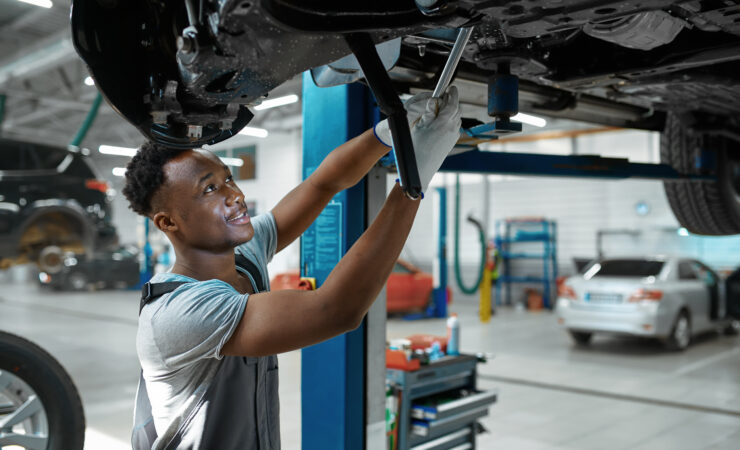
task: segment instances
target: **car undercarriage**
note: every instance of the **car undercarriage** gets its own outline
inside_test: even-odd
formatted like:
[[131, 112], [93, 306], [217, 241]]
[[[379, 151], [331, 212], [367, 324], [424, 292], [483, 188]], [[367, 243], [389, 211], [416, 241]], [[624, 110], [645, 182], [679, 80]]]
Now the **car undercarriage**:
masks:
[[[276, 0], [198, 0], [166, 1], [75, 0], [72, 17], [74, 44], [109, 103], [148, 138], [168, 146], [192, 147], [219, 142], [237, 133], [252, 117], [249, 107], [258, 104], [274, 87], [310, 68], [318, 86], [366, 80], [384, 113], [395, 122], [396, 155], [406, 190], [413, 195], [415, 164], [403, 108], [395, 94], [415, 89], [434, 89], [460, 27], [473, 27], [455, 77], [489, 87], [513, 76], [518, 84], [519, 110], [622, 127], [662, 131], [661, 160], [685, 174], [713, 175], [713, 180], [666, 181], [666, 193], [679, 223], [698, 234], [740, 234], [740, 119], [740, 1], [722, 0], [569, 1], [565, 0], [477, 1], [416, 0], [359, 2]], [[511, 111], [489, 110], [493, 121], [508, 120]], [[353, 52], [355, 64], [338, 64]], [[480, 96], [485, 104], [487, 93], [481, 90]]]

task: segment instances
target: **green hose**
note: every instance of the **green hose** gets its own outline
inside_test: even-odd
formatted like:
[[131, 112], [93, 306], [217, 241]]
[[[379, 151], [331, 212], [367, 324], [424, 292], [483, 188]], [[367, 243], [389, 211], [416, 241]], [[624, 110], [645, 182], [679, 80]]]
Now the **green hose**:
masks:
[[98, 93], [94, 100], [90, 109], [83, 123], [78, 131], [72, 140], [69, 145], [75, 147], [80, 147], [80, 145], [84, 139], [92, 125], [97, 115], [100, 105], [102, 101], [102, 97], [100, 93]]
[[454, 265], [457, 284], [462, 292], [469, 295], [476, 292], [481, 282], [484, 273], [486, 253], [486, 241], [484, 231], [482, 225], [473, 219], [468, 218], [478, 229], [481, 248], [481, 261], [477, 279], [471, 287], [466, 287], [462, 279], [459, 257], [460, 249], [460, 210], [460, 179], [459, 174], [456, 177], [455, 202], [455, 250]]

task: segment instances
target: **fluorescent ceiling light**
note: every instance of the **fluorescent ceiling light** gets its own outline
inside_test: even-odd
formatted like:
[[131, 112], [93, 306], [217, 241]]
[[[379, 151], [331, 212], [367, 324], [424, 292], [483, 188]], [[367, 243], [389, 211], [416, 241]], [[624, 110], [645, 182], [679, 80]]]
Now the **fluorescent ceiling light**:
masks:
[[124, 176], [126, 172], [126, 168], [124, 167], [114, 167], [112, 170], [112, 174], [115, 176], [123, 177]]
[[99, 152], [102, 154], [112, 155], [125, 156], [131, 157], [135, 155], [137, 150], [136, 148], [132, 148], [120, 147], [105, 145], [101, 145], [99, 148]]
[[229, 166], [243, 167], [244, 162], [242, 159], [238, 158], [224, 157], [220, 157], [220, 160], [225, 164]]
[[527, 114], [523, 113], [519, 113], [512, 117], [511, 118], [512, 120], [517, 121], [538, 127], [544, 127], [547, 123], [545, 119]]
[[19, 1], [37, 6], [45, 8], [50, 8], [54, 5], [53, 4], [51, 0], [19, 0]]
[[94, 80], [89, 76], [87, 76], [84, 80], [84, 84], [88, 86], [94, 86], [95, 84]]
[[242, 129], [238, 134], [242, 135], [262, 138], [266, 138], [268, 135], [268, 131], [265, 129], [253, 127], [249, 127], [247, 126]]
[[275, 98], [274, 99], [266, 100], [252, 109], [256, 110], [263, 110], [294, 103], [298, 102], [298, 96], [294, 94]]

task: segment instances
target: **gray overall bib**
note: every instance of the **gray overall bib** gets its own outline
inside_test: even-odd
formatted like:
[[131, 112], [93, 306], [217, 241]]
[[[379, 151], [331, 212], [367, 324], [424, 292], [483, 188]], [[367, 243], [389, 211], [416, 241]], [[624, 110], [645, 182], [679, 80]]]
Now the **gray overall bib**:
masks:
[[[183, 421], [174, 437], [161, 448], [170, 449], [211, 449], [280, 450], [278, 387], [278, 370], [277, 357], [273, 355], [264, 357], [248, 357], [226, 356], [221, 360], [216, 375], [200, 401]], [[132, 447], [136, 450], [151, 449], [157, 437], [146, 387], [142, 372], [139, 382], [134, 414], [134, 427], [132, 433]], [[185, 282], [166, 282], [143, 285], [140, 307], [177, 288]], [[256, 283], [255, 292], [264, 291], [264, 282], [256, 266], [244, 256], [236, 254], [236, 265], [249, 272]], [[208, 414], [198, 414], [204, 408], [208, 408]]]

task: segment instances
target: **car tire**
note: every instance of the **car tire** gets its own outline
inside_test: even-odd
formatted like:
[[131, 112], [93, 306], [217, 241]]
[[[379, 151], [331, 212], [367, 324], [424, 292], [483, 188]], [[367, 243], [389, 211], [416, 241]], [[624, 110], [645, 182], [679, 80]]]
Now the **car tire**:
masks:
[[726, 326], [723, 330], [724, 335], [729, 336], [737, 336], [740, 332], [740, 320], [731, 320]]
[[687, 349], [691, 341], [691, 321], [689, 315], [686, 310], [679, 311], [679, 313], [674, 322], [671, 332], [666, 341], [666, 345], [670, 350], [677, 351], [683, 351]]
[[0, 397], [5, 405], [5, 400], [10, 400], [11, 408], [20, 409], [21, 405], [31, 401], [30, 396], [34, 394], [40, 403], [41, 408], [19, 424], [26, 434], [0, 431], [0, 441], [4, 445], [18, 445], [24, 448], [23, 439], [46, 440], [46, 444], [38, 447], [50, 450], [83, 450], [85, 431], [85, 417], [78, 391], [69, 376], [59, 363], [48, 353], [33, 343], [17, 336], [8, 333], [0, 332], [0, 382], [0, 386], [7, 385], [0, 390]]
[[61, 248], [55, 245], [49, 245], [42, 249], [38, 256], [37, 263], [39, 269], [49, 274], [57, 274], [63, 270], [64, 266], [64, 254]]
[[76, 271], [68, 275], [66, 283], [70, 290], [78, 291], [82, 291], [88, 289], [88, 278], [83, 272]]
[[592, 338], [593, 333], [587, 332], [582, 332], [571, 330], [569, 330], [570, 335], [576, 344], [580, 346], [585, 346], [589, 344]]
[[697, 174], [696, 163], [702, 156], [702, 148], [715, 149], [717, 173], [715, 180], [664, 181], [664, 189], [671, 208], [679, 223], [692, 233], [703, 235], [728, 235], [740, 233], [740, 156], [738, 151], [733, 152], [730, 147], [740, 145], [726, 138], [712, 137], [693, 130], [688, 120], [672, 113], [668, 117], [661, 137], [660, 150], [661, 162], [669, 165], [682, 174]]

